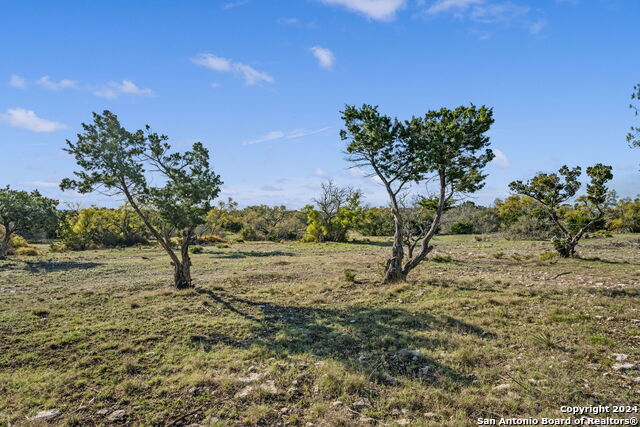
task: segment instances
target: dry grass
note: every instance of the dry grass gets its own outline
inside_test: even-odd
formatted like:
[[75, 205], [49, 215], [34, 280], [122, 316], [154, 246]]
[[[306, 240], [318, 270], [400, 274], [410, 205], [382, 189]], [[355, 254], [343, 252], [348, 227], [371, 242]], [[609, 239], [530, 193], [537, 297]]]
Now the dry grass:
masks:
[[227, 248], [205, 247], [204, 252], [193, 256], [196, 290], [175, 292], [167, 287], [171, 274], [166, 255], [154, 248], [47, 254], [36, 257], [15, 257], [0, 264], [0, 425], [22, 425], [39, 410], [56, 408], [63, 414], [53, 422], [63, 425], [109, 425], [108, 416], [120, 408], [125, 411], [122, 425], [211, 425], [363, 425], [474, 425], [477, 417], [514, 416], [559, 416], [560, 405], [630, 404], [639, 402], [638, 371], [613, 371], [613, 353], [627, 354], [629, 362], [640, 363], [640, 311], [640, 252], [631, 235], [585, 241], [581, 248], [583, 259], [565, 260], [539, 255], [550, 249], [545, 242], [510, 242], [491, 236], [478, 241], [471, 236], [438, 238], [435, 255], [440, 262], [426, 262], [412, 276], [409, 284], [380, 286], [381, 265], [389, 248], [384, 240], [356, 244], [234, 243]]

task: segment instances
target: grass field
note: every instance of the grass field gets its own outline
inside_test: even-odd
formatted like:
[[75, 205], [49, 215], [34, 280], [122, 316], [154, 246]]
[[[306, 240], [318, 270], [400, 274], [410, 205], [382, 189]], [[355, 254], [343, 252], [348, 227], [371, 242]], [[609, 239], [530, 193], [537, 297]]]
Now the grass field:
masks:
[[[585, 240], [579, 248], [582, 259], [563, 260], [541, 254], [552, 249], [547, 242], [510, 242], [495, 236], [449, 236], [436, 238], [436, 259], [422, 264], [404, 285], [384, 286], [378, 284], [389, 243], [381, 240], [347, 244], [245, 243], [205, 247], [204, 253], [193, 256], [194, 291], [170, 290], [171, 270], [166, 254], [155, 248], [48, 253], [38, 257], [15, 257], [0, 263], [0, 425], [29, 425], [27, 418], [46, 408], [61, 411], [50, 423], [64, 425], [293, 425], [312, 426], [369, 425], [456, 426], [475, 425], [475, 419], [514, 416], [568, 416], [559, 412], [561, 405], [615, 405], [640, 403], [640, 370], [615, 368], [617, 363], [640, 363], [640, 240], [635, 235]], [[354, 280], [345, 276], [344, 269], [353, 270]]]

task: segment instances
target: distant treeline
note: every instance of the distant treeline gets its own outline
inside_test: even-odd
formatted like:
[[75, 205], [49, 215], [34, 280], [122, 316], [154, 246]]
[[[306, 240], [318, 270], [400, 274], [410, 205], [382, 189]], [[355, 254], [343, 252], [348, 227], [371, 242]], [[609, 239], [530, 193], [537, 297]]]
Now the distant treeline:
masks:
[[[364, 236], [392, 236], [394, 232], [394, 219], [388, 207], [362, 206], [360, 193], [349, 188], [340, 188], [329, 182], [322, 193], [343, 192], [332, 200], [321, 197], [300, 210], [289, 209], [285, 206], [252, 205], [241, 209], [232, 199], [219, 203], [208, 212], [205, 224], [198, 228], [194, 243], [220, 242], [224, 239], [255, 241], [260, 240], [279, 241], [283, 240], [322, 241], [347, 241], [351, 231]], [[142, 221], [128, 205], [114, 209], [94, 207], [82, 209], [60, 210], [49, 228], [30, 232], [26, 237], [31, 237], [38, 233], [61, 241], [53, 247], [59, 250], [77, 250], [131, 246], [149, 243], [152, 237]], [[546, 240], [557, 234], [556, 227], [535, 201], [527, 196], [514, 195], [504, 199], [497, 199], [491, 207], [477, 205], [469, 201], [449, 207], [443, 215], [439, 228], [439, 234], [483, 234], [500, 232], [509, 239]], [[619, 200], [608, 209], [605, 217], [588, 231], [595, 233], [618, 232], [640, 232], [640, 198], [633, 199], [625, 198]], [[422, 227], [428, 224], [435, 211], [426, 200], [417, 200], [403, 207], [407, 218], [412, 218], [414, 223], [407, 226]], [[590, 212], [584, 212], [580, 205], [566, 204], [560, 211], [563, 219], [570, 227], [579, 228], [590, 219]], [[148, 216], [154, 219], [154, 212], [147, 209]]]

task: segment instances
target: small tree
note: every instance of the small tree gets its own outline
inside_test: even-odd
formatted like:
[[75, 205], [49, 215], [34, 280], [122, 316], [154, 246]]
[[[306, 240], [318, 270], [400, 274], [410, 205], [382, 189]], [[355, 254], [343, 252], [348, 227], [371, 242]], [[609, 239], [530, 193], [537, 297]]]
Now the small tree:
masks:
[[[630, 131], [627, 135], [627, 141], [631, 147], [640, 147], [640, 126], [631, 126]], [[640, 115], [640, 106], [633, 104], [637, 101], [640, 101], [640, 84], [634, 86], [633, 91], [631, 95], [632, 102], [629, 106], [634, 112], [635, 116]]]
[[[391, 257], [387, 263], [384, 282], [391, 283], [406, 280], [407, 275], [423, 260], [433, 248], [430, 243], [438, 228], [444, 209], [456, 195], [474, 192], [483, 187], [485, 176], [480, 172], [494, 156], [488, 148], [489, 138], [485, 135], [494, 121], [492, 110], [486, 107], [462, 106], [452, 110], [445, 108], [435, 111], [428, 111], [424, 117], [415, 117], [408, 121], [402, 122], [379, 113], [377, 107], [365, 105], [361, 107], [347, 106], [341, 114], [346, 126], [340, 133], [342, 140], [347, 141], [347, 158], [357, 167], [362, 167], [378, 177], [387, 191], [395, 223], [395, 229]], [[432, 181], [437, 183], [437, 204], [431, 224], [420, 236], [421, 243], [415, 254], [407, 258], [403, 246], [404, 222], [398, 196], [412, 183], [424, 183]]]
[[314, 205], [307, 205], [301, 211], [306, 214], [308, 224], [304, 240], [309, 241], [322, 242], [326, 241], [339, 242], [346, 241], [348, 230], [358, 227], [364, 214], [360, 202], [362, 196], [361, 192], [350, 187], [340, 187], [330, 181], [321, 184], [321, 193], [319, 197], [313, 199]]
[[0, 259], [5, 259], [10, 245], [12, 234], [23, 232], [35, 232], [55, 228], [58, 219], [56, 207], [59, 201], [42, 196], [36, 189], [30, 193], [25, 191], [13, 190], [8, 186], [0, 190], [0, 224], [4, 230], [0, 242]]
[[[62, 190], [75, 189], [81, 193], [100, 191], [109, 195], [120, 195], [124, 197], [170, 257], [174, 270], [174, 285], [178, 288], [191, 288], [192, 284], [190, 271], [191, 263], [188, 249], [193, 240], [196, 227], [205, 223], [205, 216], [213, 199], [219, 194], [221, 178], [210, 169], [208, 150], [199, 142], [194, 143], [192, 150], [184, 153], [171, 153], [167, 136], [153, 133], [148, 125], [144, 130], [130, 132], [121, 126], [116, 115], [105, 110], [102, 115], [93, 112], [94, 124], [82, 124], [85, 133], [78, 134], [76, 143], [67, 140], [67, 152], [73, 155], [81, 171], [74, 172], [76, 179], [64, 179], [61, 184]], [[174, 234], [179, 237], [179, 257], [172, 247], [171, 238]], [[153, 186], [149, 175], [159, 175], [157, 182], [163, 182], [164, 186]]]
[[587, 187], [587, 193], [577, 199], [576, 209], [580, 209], [581, 220], [577, 221], [573, 218], [564, 218], [561, 209], [565, 203], [576, 195], [581, 185], [578, 179], [581, 174], [581, 167], [576, 167], [570, 170], [566, 165], [561, 167], [557, 173], [540, 173], [525, 183], [521, 181], [514, 181], [508, 186], [513, 192], [530, 197], [537, 201], [543, 210], [557, 227], [559, 235], [553, 239], [554, 246], [562, 257], [571, 257], [575, 255], [575, 248], [585, 232], [589, 231], [594, 225], [602, 220], [605, 214], [605, 210], [611, 201], [612, 194], [605, 184], [613, 178], [612, 167], [598, 163], [592, 167], [588, 167], [586, 171], [591, 180]]
[[234, 201], [231, 197], [228, 197], [227, 201], [218, 201], [215, 207], [211, 208], [207, 215], [206, 223], [209, 230], [215, 234], [220, 234], [224, 230], [228, 229], [234, 222], [237, 216], [237, 212], [238, 203]]

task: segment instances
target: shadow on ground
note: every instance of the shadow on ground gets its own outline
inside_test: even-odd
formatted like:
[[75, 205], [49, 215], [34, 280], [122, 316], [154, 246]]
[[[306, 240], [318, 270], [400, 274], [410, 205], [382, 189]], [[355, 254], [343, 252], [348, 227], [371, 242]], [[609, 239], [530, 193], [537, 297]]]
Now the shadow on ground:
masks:
[[46, 261], [25, 261], [25, 269], [32, 273], [64, 271], [69, 270], [81, 270], [94, 268], [102, 265], [101, 263], [89, 262], [60, 261], [58, 262]]
[[[220, 344], [246, 348], [257, 345], [269, 350], [276, 357], [307, 354], [319, 359], [332, 359], [352, 370], [367, 373], [374, 380], [388, 383], [390, 377], [436, 382], [445, 379], [460, 384], [471, 383], [472, 378], [423, 355], [417, 348], [450, 349], [456, 345], [447, 337], [454, 334], [471, 335], [479, 340], [494, 339], [495, 335], [480, 328], [449, 316], [436, 316], [424, 311], [416, 313], [398, 308], [387, 308], [355, 307], [344, 310], [325, 308], [289, 306], [243, 299], [222, 291], [199, 289], [198, 293], [210, 296], [213, 306], [218, 305], [252, 322], [252, 331], [245, 336], [252, 337], [242, 341], [210, 330], [190, 337], [190, 345], [208, 352]], [[428, 333], [441, 331], [447, 334]]]
[[238, 251], [230, 252], [216, 251], [208, 252], [208, 254], [215, 255], [216, 258], [221, 258], [232, 259], [254, 257], [265, 257], [288, 256], [295, 256], [294, 253], [279, 251], [269, 251], [265, 252], [257, 251]]

